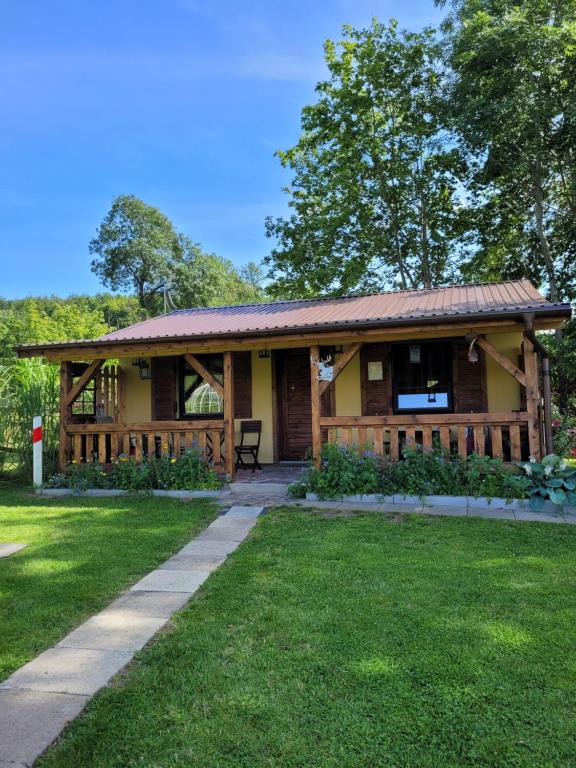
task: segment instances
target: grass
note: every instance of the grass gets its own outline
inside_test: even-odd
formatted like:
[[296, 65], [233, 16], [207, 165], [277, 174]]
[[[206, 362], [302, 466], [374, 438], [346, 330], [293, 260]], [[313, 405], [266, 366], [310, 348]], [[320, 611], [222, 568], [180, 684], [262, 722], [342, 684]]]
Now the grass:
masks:
[[373, 513], [331, 518], [287, 507], [262, 519], [250, 537], [210, 579], [158, 640], [138, 655], [128, 671], [94, 699], [85, 715], [69, 727], [61, 741], [39, 764], [44, 768], [195, 768], [351, 768], [380, 766], [388, 768], [531, 768], [576, 765], [576, 668], [573, 643], [576, 614], [576, 527], [462, 518], [382, 516]]
[[107, 499], [86, 498], [46, 499], [25, 492], [1, 488], [0, 493], [0, 541], [21, 542], [30, 545], [17, 554], [0, 560], [0, 680], [45, 649], [61, 639], [67, 632], [111, 601], [119, 592], [153, 569], [182, 545], [214, 515], [214, 508], [208, 503], [190, 503], [143, 497]]

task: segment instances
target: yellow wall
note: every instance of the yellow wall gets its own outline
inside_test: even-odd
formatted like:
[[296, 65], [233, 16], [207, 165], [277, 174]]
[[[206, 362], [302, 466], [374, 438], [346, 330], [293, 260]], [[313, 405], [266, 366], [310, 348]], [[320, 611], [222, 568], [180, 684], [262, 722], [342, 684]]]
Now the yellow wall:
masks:
[[[358, 352], [338, 377], [335, 382], [335, 416], [352, 416], [361, 414], [361, 389], [360, 366], [360, 355]], [[336, 355], [337, 361], [341, 355]]]
[[[486, 354], [486, 368], [488, 411], [493, 413], [519, 410], [521, 405], [520, 396], [520, 386], [516, 380], [495, 361]], [[522, 339], [522, 333], [487, 334], [486, 339], [499, 351], [511, 360], [514, 364], [518, 366]]]
[[126, 402], [125, 410], [127, 423], [135, 423], [149, 421], [151, 420], [151, 384], [150, 380], [140, 380], [138, 367], [132, 365], [130, 359], [119, 361], [124, 372], [125, 380]]
[[[262, 420], [262, 429], [259, 458], [262, 463], [273, 463], [273, 418], [272, 395], [272, 373], [271, 358], [259, 358], [257, 350], [253, 350], [251, 354], [252, 370], [252, 418]], [[236, 419], [235, 423], [236, 433], [236, 444], [239, 444], [239, 428], [240, 420]]]

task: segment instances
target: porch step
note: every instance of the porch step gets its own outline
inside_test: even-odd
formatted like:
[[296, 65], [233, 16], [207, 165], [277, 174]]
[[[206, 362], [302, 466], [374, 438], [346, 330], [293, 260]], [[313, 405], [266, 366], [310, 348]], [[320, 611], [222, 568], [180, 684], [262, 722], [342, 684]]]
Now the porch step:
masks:
[[249, 481], [236, 481], [229, 484], [228, 488], [231, 492], [248, 493], [251, 495], [288, 495], [288, 491], [289, 483], [284, 483]]

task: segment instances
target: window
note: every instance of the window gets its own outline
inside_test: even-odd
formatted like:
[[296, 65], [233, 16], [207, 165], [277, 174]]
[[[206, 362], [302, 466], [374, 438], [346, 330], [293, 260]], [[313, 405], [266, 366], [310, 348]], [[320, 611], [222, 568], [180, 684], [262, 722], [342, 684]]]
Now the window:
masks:
[[412, 342], [393, 345], [393, 373], [394, 411], [398, 413], [405, 412], [452, 411], [452, 346], [450, 342]]
[[[180, 377], [180, 416], [186, 418], [196, 418], [208, 416], [223, 416], [223, 401], [219, 394], [206, 382], [201, 377], [189, 364], [183, 361]], [[205, 355], [197, 357], [203, 366], [211, 373], [218, 382], [223, 383], [223, 355]]]
[[[83, 390], [73, 403], [71, 407], [71, 411], [73, 415], [89, 415], [94, 416], [96, 411], [95, 406], [96, 383], [93, 377], [87, 384]], [[77, 383], [80, 377], [78, 376], [72, 376], [72, 383], [73, 387]]]

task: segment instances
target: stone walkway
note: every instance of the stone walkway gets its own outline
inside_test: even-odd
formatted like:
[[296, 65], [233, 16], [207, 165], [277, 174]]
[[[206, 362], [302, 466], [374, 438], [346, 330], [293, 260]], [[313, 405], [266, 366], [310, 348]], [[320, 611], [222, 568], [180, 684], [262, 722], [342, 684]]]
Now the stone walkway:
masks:
[[263, 506], [232, 506], [227, 513], [220, 516], [198, 536], [156, 570], [147, 575], [101, 612], [90, 618], [57, 644], [12, 674], [0, 687], [0, 767], [28, 768], [61, 732], [68, 722], [78, 716], [90, 698], [127, 664], [133, 657], [169, 620], [174, 613], [181, 609], [212, 572], [217, 569], [247, 536], [263, 510]]

